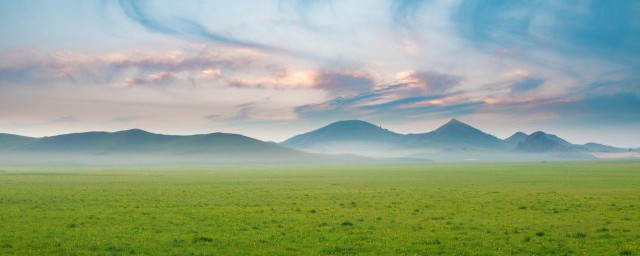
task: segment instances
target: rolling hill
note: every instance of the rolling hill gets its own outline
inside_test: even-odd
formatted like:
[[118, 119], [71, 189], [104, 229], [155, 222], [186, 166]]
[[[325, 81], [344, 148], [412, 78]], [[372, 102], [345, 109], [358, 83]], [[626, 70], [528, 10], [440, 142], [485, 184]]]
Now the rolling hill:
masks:
[[40, 162], [111, 163], [254, 163], [328, 163], [369, 162], [376, 159], [386, 161], [497, 161], [543, 160], [559, 158], [587, 158], [595, 156], [614, 157], [618, 154], [633, 155], [634, 150], [620, 148], [594, 143], [581, 145], [573, 144], [555, 135], [539, 131], [528, 135], [522, 132], [518, 132], [503, 140], [460, 121], [453, 119], [433, 131], [416, 134], [399, 134], [368, 122], [357, 120], [339, 121], [309, 132], [295, 136], [281, 143], [265, 142], [238, 134], [216, 133], [182, 136], [157, 134], [138, 129], [134, 129], [115, 132], [90, 132], [66, 134], [40, 138], [35, 138], [9, 134], [0, 134], [0, 163], [19, 162], [29, 163]]
[[537, 131], [528, 136], [527, 136], [525, 140], [517, 144], [516, 150], [524, 152], [540, 153], [543, 152], [576, 152], [580, 151], [580, 148], [554, 135], [545, 133], [541, 131]]
[[97, 132], [77, 133], [41, 138], [22, 146], [20, 150], [32, 152], [64, 152], [99, 155], [110, 154], [127, 154], [144, 153], [181, 155], [200, 154], [231, 154], [240, 152], [250, 154], [273, 154], [282, 153], [293, 154], [300, 153], [290, 149], [237, 134], [219, 133], [185, 136], [165, 135], [152, 133], [137, 129], [109, 133], [105, 132]]
[[360, 157], [322, 155], [303, 152], [237, 134], [217, 133], [184, 136], [156, 134], [137, 129], [114, 132], [92, 132], [68, 134], [39, 138], [33, 138], [3, 134], [0, 138], [0, 155], [8, 159], [23, 159], [30, 162], [42, 161], [47, 162], [55, 161], [74, 162], [127, 163], [182, 162], [201, 163], [241, 163], [270, 162], [285, 163], [327, 161], [357, 161]]
[[517, 132], [512, 135], [504, 140], [505, 144], [511, 149], [515, 148], [518, 144], [524, 141], [525, 141], [528, 136], [526, 133], [521, 132]]
[[633, 149], [629, 149], [614, 147], [597, 143], [587, 143], [583, 145], [580, 145], [580, 148], [585, 151], [591, 152], [608, 153], [616, 153], [633, 151]]
[[20, 147], [35, 141], [38, 139], [36, 138], [16, 135], [10, 134], [0, 133], [0, 151], [4, 150], [8, 150]]

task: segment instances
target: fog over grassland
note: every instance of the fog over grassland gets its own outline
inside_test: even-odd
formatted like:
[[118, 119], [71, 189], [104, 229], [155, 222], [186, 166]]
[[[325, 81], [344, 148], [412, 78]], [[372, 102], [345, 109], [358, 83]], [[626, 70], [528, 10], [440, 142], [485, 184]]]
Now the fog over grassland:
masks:
[[625, 158], [638, 157], [638, 150], [620, 148], [594, 143], [580, 145], [572, 144], [554, 135], [538, 132], [529, 135], [519, 132], [503, 140], [479, 130], [454, 118], [434, 131], [418, 134], [399, 134], [364, 121], [356, 120], [340, 121], [307, 133], [301, 134], [279, 143], [261, 141], [238, 134], [218, 133], [185, 136], [156, 134], [138, 129], [115, 132], [90, 132], [35, 138], [0, 133], [0, 159], [5, 164], [95, 164], [99, 165], [116, 164], [180, 164], [184, 165], [215, 164], [249, 165], [254, 164], [321, 164], [427, 162], [470, 162], [575, 160]]

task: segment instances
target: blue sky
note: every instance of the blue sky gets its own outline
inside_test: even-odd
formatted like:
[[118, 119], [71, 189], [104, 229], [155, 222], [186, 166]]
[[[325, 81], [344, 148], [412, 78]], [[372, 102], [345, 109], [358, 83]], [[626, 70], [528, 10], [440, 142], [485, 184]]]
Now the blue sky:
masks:
[[348, 0], [210, 1], [27, 1], [0, 1], [0, 132], [37, 136], [92, 130], [117, 130], [139, 128], [161, 133], [178, 134], [206, 133], [219, 131], [240, 133], [261, 139], [279, 141], [337, 120], [362, 119], [402, 133], [429, 132], [451, 118], [456, 118], [500, 137], [506, 137], [517, 131], [533, 132], [541, 129], [577, 143], [595, 141], [625, 147], [640, 147], [640, 15], [640, 1], [523, 1]]

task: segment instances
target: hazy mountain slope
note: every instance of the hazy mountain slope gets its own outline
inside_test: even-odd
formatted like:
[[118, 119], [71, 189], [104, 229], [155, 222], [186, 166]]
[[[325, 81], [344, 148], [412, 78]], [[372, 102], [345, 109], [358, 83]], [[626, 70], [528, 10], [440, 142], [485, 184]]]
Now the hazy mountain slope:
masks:
[[514, 148], [521, 142], [525, 141], [528, 135], [522, 132], [517, 132], [512, 135], [504, 140], [505, 144], [510, 148]]
[[37, 140], [37, 138], [8, 134], [0, 133], [0, 151], [4, 150], [8, 150], [13, 148], [20, 147], [33, 142]]
[[605, 153], [603, 152], [612, 153], [627, 152], [632, 151], [632, 150], [624, 148], [620, 148], [601, 144], [597, 143], [587, 143], [583, 145], [579, 145], [579, 149], [590, 152], [598, 152]]
[[349, 120], [347, 121], [341, 121], [333, 123], [313, 131], [295, 136], [281, 143], [283, 146], [315, 152], [337, 153], [352, 153], [356, 154], [371, 151], [387, 150], [390, 148], [396, 147], [401, 140], [403, 136], [367, 122], [358, 120]]
[[186, 149], [182, 153], [193, 154], [205, 154], [210, 153], [239, 155], [249, 153], [254, 155], [274, 155], [293, 156], [300, 155], [302, 152], [290, 149], [273, 143], [265, 142], [238, 134], [218, 133], [207, 134], [188, 136], [183, 136], [169, 144], [172, 147]]
[[1, 145], [9, 145], [10, 138], [21, 143], [11, 143], [12, 147], [2, 151], [0, 155], [0, 162], [29, 163], [62, 163], [117, 164], [142, 163], [146, 164], [159, 163], [230, 163], [236, 164], [249, 163], [321, 163], [362, 162], [371, 160], [358, 156], [313, 154], [292, 149], [273, 143], [265, 142], [238, 134], [218, 133], [184, 136], [156, 134], [137, 129], [117, 132], [92, 132], [68, 134], [41, 138], [23, 138], [7, 135], [0, 136], [0, 141], [6, 141]]
[[111, 133], [107, 132], [91, 132], [67, 134], [42, 138], [23, 147], [22, 151], [37, 152], [76, 153], [96, 154], [119, 153], [149, 149], [156, 151], [161, 151], [165, 149], [161, 145], [172, 140], [171, 136], [155, 134], [140, 130], [135, 129]]
[[590, 152], [619, 152], [616, 148], [593, 143], [582, 145], [574, 145], [554, 135], [538, 132], [528, 135], [522, 132], [518, 132], [504, 140], [498, 138], [460, 121], [453, 119], [435, 130], [427, 133], [401, 135], [366, 122], [354, 120], [337, 122], [307, 133], [293, 137], [280, 144], [285, 146], [310, 152], [331, 153], [346, 153], [379, 158], [404, 159], [408, 158], [426, 161], [495, 161], [506, 160], [510, 161], [578, 158], [591, 158]]
[[288, 146], [302, 147], [316, 143], [321, 143], [335, 141], [353, 140], [362, 141], [397, 142], [401, 135], [364, 121], [358, 120], [350, 120], [346, 121], [339, 121], [310, 132], [295, 136], [281, 143]]
[[503, 141], [496, 137], [455, 119], [452, 120], [435, 130], [434, 131], [421, 134], [407, 134], [404, 140], [406, 145], [422, 147], [432, 147], [448, 149], [500, 149], [504, 147]]
[[8, 134], [0, 134], [0, 163], [22, 158], [26, 163], [42, 161], [49, 162], [62, 161], [92, 163], [132, 162], [139, 163], [179, 162], [184, 163], [228, 163], [271, 162], [276, 163], [293, 162], [302, 163], [361, 162], [375, 159], [418, 162], [431, 161], [503, 161], [585, 158], [607, 154], [628, 153], [630, 149], [623, 149], [595, 143], [589, 143], [582, 145], [574, 145], [554, 135], [539, 131], [529, 135], [519, 132], [503, 140], [457, 120], [453, 119], [432, 132], [404, 135], [393, 132], [367, 122], [354, 120], [336, 122], [313, 131], [295, 136], [281, 143], [265, 142], [237, 134], [217, 133], [183, 136], [156, 134], [137, 129], [114, 132], [91, 132], [68, 134], [39, 138], [33, 138]]
[[107, 132], [93, 132], [69, 134], [42, 138], [21, 147], [20, 150], [31, 152], [81, 153], [88, 154], [122, 154], [126, 153], [181, 154], [206, 154], [214, 152], [220, 154], [254, 154], [258, 153], [269, 154], [285, 153], [295, 154], [300, 152], [237, 134], [217, 133], [186, 136], [164, 135], [152, 133], [137, 129], [111, 133]]
[[576, 152], [580, 151], [578, 147], [554, 135], [545, 133], [540, 131], [531, 134], [522, 142], [518, 143], [516, 150], [523, 152], [533, 153], [554, 152]]

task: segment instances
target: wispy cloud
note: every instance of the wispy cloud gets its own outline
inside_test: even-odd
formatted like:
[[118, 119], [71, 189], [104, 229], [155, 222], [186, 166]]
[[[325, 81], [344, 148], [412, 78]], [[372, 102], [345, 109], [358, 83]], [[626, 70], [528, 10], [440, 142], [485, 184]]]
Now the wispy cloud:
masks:
[[153, 86], [168, 85], [178, 80], [177, 76], [175, 74], [167, 72], [159, 72], [155, 73], [151, 73], [145, 77], [138, 77], [128, 78], [120, 85], [115, 85], [118, 86], [126, 87], [141, 86]]
[[511, 89], [513, 93], [521, 93], [533, 90], [539, 87], [545, 83], [544, 79], [535, 77], [528, 77], [518, 81], [513, 84]]
[[180, 84], [198, 82], [207, 82], [220, 77], [227, 71], [231, 73], [236, 72], [248, 71], [254, 68], [252, 64], [261, 60], [261, 55], [252, 51], [226, 49], [222, 51], [211, 51], [194, 48], [187, 48], [170, 51], [140, 50], [118, 52], [96, 55], [69, 52], [55, 53], [48, 53], [32, 52], [22, 55], [18, 58], [6, 58], [0, 61], [0, 79], [5, 85], [14, 84], [27, 84], [43, 86], [49, 84], [68, 83], [101, 84], [119, 87]]
[[338, 95], [348, 95], [357, 94], [370, 91], [375, 85], [374, 79], [367, 73], [360, 71], [332, 70], [322, 70], [316, 75], [314, 87], [326, 90]]
[[[300, 115], [315, 118], [321, 118], [331, 116], [370, 116], [390, 118], [401, 117], [412, 119], [411, 117], [423, 116], [427, 114], [454, 113], [460, 114], [473, 112], [472, 108], [485, 103], [471, 100], [458, 93], [450, 92], [452, 88], [459, 84], [464, 78], [432, 71], [408, 71], [400, 74], [396, 84], [386, 85], [376, 85], [374, 89], [363, 90], [354, 95], [344, 97], [338, 97], [322, 103], [302, 106], [296, 110]], [[372, 80], [365, 80], [369, 83], [373, 83]], [[340, 85], [340, 82], [332, 84]]]
[[280, 106], [271, 102], [262, 100], [264, 101], [253, 101], [236, 105], [234, 107], [232, 112], [209, 114], [204, 116], [205, 120], [216, 123], [226, 123], [251, 122], [270, 122], [288, 121], [297, 119], [298, 117], [297, 113], [291, 108], [284, 106]]
[[314, 81], [317, 73], [313, 70], [293, 70], [285, 68], [279, 68], [264, 76], [254, 77], [248, 75], [244, 77], [234, 77], [226, 79], [225, 81], [229, 86], [243, 88], [277, 89], [308, 89], [314, 87]]
[[375, 87], [375, 79], [367, 72], [356, 70], [326, 69], [323, 68], [311, 70], [295, 70], [284, 68], [279, 68], [264, 76], [254, 78], [250, 76], [225, 79], [230, 86], [244, 88], [277, 89], [317, 89], [325, 91], [334, 96], [344, 96], [358, 94], [370, 91]]
[[76, 117], [74, 116], [68, 115], [70, 116], [64, 116], [56, 118], [47, 123], [48, 124], [55, 124], [66, 123], [70, 123], [77, 122], [78, 121]]
[[432, 1], [430, 0], [393, 0], [391, 6], [391, 12], [394, 24], [399, 25], [406, 27], [411, 27], [412, 23], [411, 23], [415, 17], [420, 11], [420, 9], [427, 3]]
[[411, 94], [430, 94], [443, 93], [449, 91], [461, 83], [464, 79], [459, 76], [445, 74], [434, 71], [418, 71], [412, 70], [410, 71], [405, 71], [400, 73], [396, 76], [400, 82], [405, 83], [409, 85], [405, 88], [409, 89]]
[[309, 18], [309, 14], [315, 9], [321, 7], [331, 7], [334, 1], [330, 0], [279, 0], [279, 9], [282, 11], [289, 9], [292, 7], [297, 14], [298, 20], [297, 24], [301, 24], [308, 29], [315, 29], [315, 24], [312, 23]]
[[542, 106], [544, 110], [556, 112], [565, 118], [564, 122], [574, 122], [578, 121], [582, 123], [586, 122], [592, 124], [607, 122], [610, 123], [623, 123], [627, 124], [632, 123], [640, 126], [640, 100], [640, 95], [633, 93], [625, 93], [624, 92], [608, 95], [591, 95], [575, 101], [558, 102], [553, 104]]
[[498, 47], [507, 47], [532, 51], [545, 51], [564, 56], [584, 56], [611, 59], [637, 64], [640, 53], [640, 34], [636, 32], [637, 27], [636, 13], [640, 11], [640, 5], [632, 1], [612, 1], [590, 0], [584, 1], [577, 5], [573, 2], [508, 1], [495, 0], [483, 1], [465, 0], [461, 2], [454, 14], [454, 20], [457, 25], [461, 36], [466, 38], [476, 46], [484, 50], [492, 50]]
[[76, 83], [77, 80], [73, 73], [74, 68], [68, 65], [69, 63], [55, 56], [45, 56], [36, 54], [31, 51], [21, 51], [21, 53], [8, 54], [3, 60], [0, 60], [0, 85], [18, 84], [33, 83], [33, 84], [46, 83], [50, 81], [63, 81], [69, 83]]
[[139, 24], [150, 31], [175, 36], [182, 36], [213, 41], [229, 45], [263, 50], [278, 51], [284, 51], [280, 49], [255, 42], [239, 39], [223, 35], [212, 31], [193, 17], [183, 16], [163, 17], [154, 13], [149, 6], [154, 1], [138, 0], [133, 1], [127, 0], [120, 0], [119, 5], [126, 16], [133, 21]]

